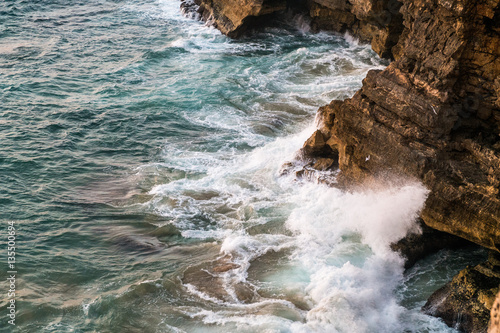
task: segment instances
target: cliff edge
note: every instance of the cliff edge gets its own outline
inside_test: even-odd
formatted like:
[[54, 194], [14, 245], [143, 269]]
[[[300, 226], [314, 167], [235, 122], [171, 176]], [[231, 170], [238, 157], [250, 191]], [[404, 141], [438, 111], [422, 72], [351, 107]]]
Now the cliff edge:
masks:
[[404, 1], [402, 8], [405, 28], [394, 61], [384, 71], [370, 71], [363, 83], [363, 87], [349, 100], [335, 101], [319, 110], [323, 123], [321, 132], [338, 150], [342, 180], [360, 182], [388, 172], [420, 179], [431, 191], [421, 218], [430, 227], [459, 236], [496, 251], [500, 251], [500, 137], [500, 19], [498, 1]]
[[[384, 71], [370, 71], [363, 83], [363, 87], [349, 100], [335, 101], [320, 109], [321, 132], [333, 151], [338, 151], [341, 182], [348, 183], [368, 182], [378, 178], [400, 176], [420, 179], [430, 191], [421, 218], [427, 226], [475, 242], [497, 254], [500, 250], [500, 30], [499, 1], [439, 0], [403, 0], [401, 10], [404, 28], [398, 44], [392, 48], [395, 60]], [[495, 255], [490, 255], [489, 261], [476, 267], [463, 270], [452, 281], [432, 295], [423, 311], [442, 318], [447, 324], [469, 332], [485, 332], [492, 304], [500, 284], [500, 270]]]

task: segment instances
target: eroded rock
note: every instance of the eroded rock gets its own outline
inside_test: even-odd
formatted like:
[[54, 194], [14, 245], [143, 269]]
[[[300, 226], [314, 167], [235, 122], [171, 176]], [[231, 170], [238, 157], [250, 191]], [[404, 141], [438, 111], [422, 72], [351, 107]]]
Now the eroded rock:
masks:
[[[497, 0], [482, 3], [481, 11], [477, 10], [474, 1], [456, 0], [454, 6], [426, 1], [404, 1], [402, 11], [405, 15], [406, 37], [400, 58], [391, 64], [383, 71], [370, 71], [363, 83], [363, 87], [351, 99], [333, 102], [320, 110], [321, 117], [326, 120], [322, 132], [334, 140], [338, 147], [341, 178], [344, 182], [364, 182], [388, 170], [397, 175], [420, 179], [431, 191], [421, 217], [429, 227], [470, 240], [490, 249], [498, 251], [500, 246], [500, 161], [499, 144], [500, 124], [495, 116], [500, 110], [496, 104], [499, 95], [494, 88], [500, 73], [500, 40], [497, 23], [493, 24], [488, 20], [499, 21]], [[483, 55], [475, 57], [469, 49], [478, 50], [489, 45], [487, 57], [491, 63], [485, 64]], [[487, 67], [488, 73], [478, 66], [479, 61]]]
[[343, 33], [348, 32], [358, 38], [363, 42], [371, 43], [373, 50], [379, 54], [382, 58], [393, 58], [393, 47], [397, 44], [403, 30], [403, 17], [400, 12], [402, 2], [395, 0], [308, 0], [309, 14], [312, 19], [312, 28], [315, 30], [331, 30]]
[[231, 37], [237, 37], [244, 33], [248, 28], [265, 25], [272, 21], [268, 19], [264, 21], [259, 19], [291, 8], [296, 12], [307, 14], [310, 18], [313, 31], [326, 30], [344, 33], [348, 32], [363, 42], [371, 43], [373, 50], [383, 58], [393, 58], [393, 49], [397, 44], [403, 29], [403, 17], [400, 12], [401, 2], [395, 0], [264, 0], [183, 0], [181, 6], [186, 11], [197, 11], [201, 18], [210, 23], [223, 33]]
[[327, 141], [324, 136], [320, 130], [316, 130], [310, 138], [306, 141], [301, 150], [302, 155], [306, 158], [313, 158], [324, 157], [336, 159], [333, 157], [336, 153], [331, 146], [327, 144]]
[[[401, 12], [403, 16], [404, 29], [396, 46], [392, 48], [396, 60], [383, 71], [370, 71], [363, 82], [363, 87], [351, 99], [333, 102], [319, 110], [319, 117], [324, 121], [321, 130], [327, 141], [332, 140], [338, 148], [340, 173], [339, 182], [345, 185], [368, 182], [381, 177], [405, 177], [420, 179], [430, 192], [421, 216], [425, 224], [434, 229], [463, 238], [495, 251], [500, 251], [500, 116], [499, 100], [500, 54], [500, 19], [499, 0], [478, 1], [466, 0], [443, 1], [419, 0], [402, 0]], [[462, 313], [464, 330], [486, 331], [493, 294], [500, 281], [485, 274], [483, 265], [463, 271], [430, 299], [426, 311], [442, 317], [451, 326]], [[412, 249], [420, 254], [426, 249]]]
[[[203, 19], [211, 23], [223, 33], [231, 37], [238, 37], [250, 26], [257, 20], [255, 19], [287, 9], [286, 0], [194, 0], [194, 3], [198, 6], [197, 10]], [[185, 0], [183, 7], [192, 7], [193, 1]]]
[[473, 333], [486, 332], [490, 318], [490, 314], [497, 294], [500, 288], [500, 268], [496, 259], [492, 260], [490, 255], [490, 260], [473, 268], [469, 267], [463, 270], [453, 278], [453, 280], [438, 290], [430, 297], [423, 310], [425, 312], [441, 318], [450, 326], [456, 327], [463, 331]]

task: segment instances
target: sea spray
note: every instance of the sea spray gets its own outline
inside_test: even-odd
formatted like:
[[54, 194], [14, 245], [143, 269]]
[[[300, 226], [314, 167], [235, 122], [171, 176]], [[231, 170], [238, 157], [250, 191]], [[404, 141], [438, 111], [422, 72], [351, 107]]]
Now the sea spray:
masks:
[[[306, 295], [313, 303], [312, 308], [308, 313], [306, 326], [313, 331], [344, 332], [370, 332], [374, 331], [395, 332], [400, 328], [401, 315], [405, 312], [399, 304], [394, 292], [396, 286], [402, 281], [402, 258], [390, 250], [390, 244], [405, 236], [410, 231], [416, 231], [415, 221], [424, 204], [428, 191], [419, 183], [410, 183], [399, 187], [351, 192], [343, 192], [337, 189], [322, 186], [304, 185], [295, 199], [298, 208], [293, 210], [287, 222], [287, 226], [296, 233], [298, 245], [292, 256], [295, 261], [311, 273], [311, 280], [305, 289]], [[297, 327], [297, 331], [308, 331]]]
[[[282, 275], [279, 269], [275, 271], [276, 284], [282, 290], [295, 290], [283, 298], [293, 304], [304, 303], [309, 310], [302, 315], [304, 323], [286, 325], [291, 331], [306, 332], [328, 331], [349, 332], [354, 326], [358, 332], [368, 332], [378, 327], [392, 333], [401, 328], [401, 316], [406, 310], [399, 305], [395, 292], [403, 277], [403, 259], [390, 250], [390, 244], [402, 238], [409, 232], [417, 232], [416, 219], [424, 204], [428, 191], [421, 184], [409, 181], [403, 183], [379, 185], [375, 188], [348, 192], [318, 184], [298, 181], [291, 175], [279, 177], [280, 162], [291, 158], [310, 128], [300, 134], [277, 140], [236, 160], [232, 168], [210, 172], [208, 179], [216, 177], [201, 187], [212, 184], [212, 190], [221, 192], [229, 190], [240, 199], [230, 201], [250, 207], [248, 215], [240, 215], [228, 223], [218, 224], [223, 228], [228, 228], [222, 237], [221, 255], [228, 256], [237, 267], [224, 273], [222, 283], [226, 293], [234, 295], [234, 290], [239, 283], [246, 283], [259, 293], [259, 273], [249, 280], [248, 271], [256, 260], [269, 253], [290, 250], [286, 271], [300, 273]], [[292, 207], [284, 223], [291, 235], [274, 232], [267, 234], [253, 234], [248, 232], [250, 225], [269, 223], [269, 219], [258, 213], [262, 208], [275, 209], [281, 206]], [[243, 192], [237, 187], [228, 187], [227, 179], [245, 177], [253, 190]], [[231, 308], [239, 306], [243, 301], [234, 296], [225, 306]], [[269, 302], [269, 298], [264, 297], [253, 300], [254, 308]], [[187, 289], [199, 294], [192, 285], [187, 285]], [[224, 319], [225, 323], [232, 322], [231, 317]], [[266, 279], [272, 283], [273, 277], [268, 275]], [[217, 315], [210, 311], [210, 318]], [[250, 321], [245, 322], [255, 329]], [[294, 305], [295, 311], [302, 312]], [[203, 296], [206, 301], [211, 296]], [[210, 323], [214, 319], [204, 319]]]

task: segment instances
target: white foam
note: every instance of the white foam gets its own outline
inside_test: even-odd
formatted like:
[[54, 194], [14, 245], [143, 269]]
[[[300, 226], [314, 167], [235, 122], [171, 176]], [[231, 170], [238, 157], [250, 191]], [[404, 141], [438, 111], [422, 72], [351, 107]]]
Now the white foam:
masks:
[[[283, 163], [291, 160], [315, 128], [311, 121], [319, 105], [326, 104], [334, 98], [350, 97], [370, 68], [384, 68], [379, 60], [369, 48], [351, 40], [348, 45], [330, 34], [305, 35], [317, 43], [310, 47], [299, 47], [283, 54], [280, 42], [235, 42], [198, 22], [190, 23], [170, 13], [177, 1], [161, 0], [165, 20], [178, 20], [182, 33], [166, 47], [185, 49], [176, 63], [179, 75], [172, 88], [172, 96], [190, 91], [186, 87], [178, 88], [178, 83], [196, 76], [204, 87], [198, 91], [207, 96], [220, 96], [220, 103], [208, 101], [195, 109], [179, 112], [186, 122], [208, 131], [206, 136], [183, 142], [166, 142], [164, 152], [165, 160], [159, 169], [180, 170], [198, 175], [173, 180], [151, 188], [149, 205], [156, 213], [169, 218], [181, 231], [184, 238], [215, 238], [221, 246], [221, 256], [230, 258], [239, 267], [220, 274], [227, 292], [235, 300], [223, 302], [202, 293], [193, 286], [185, 285], [188, 292], [204, 301], [186, 313], [203, 325], [202, 331], [234, 331], [235, 327], [242, 331], [323, 332], [400, 332], [408, 328], [401, 319], [409, 312], [399, 305], [395, 290], [402, 280], [402, 259], [390, 250], [390, 244], [416, 229], [415, 220], [426, 199], [427, 191], [421, 184], [410, 181], [398, 186], [383, 184], [379, 187], [347, 192], [321, 185], [297, 181], [292, 174], [280, 178], [279, 172]], [[311, 308], [302, 313], [289, 301], [262, 297], [252, 304], [241, 304], [235, 295], [234, 288], [239, 283], [252, 284], [256, 289], [266, 286], [282, 298], [291, 297]], [[249, 268], [252, 262], [270, 252], [291, 253], [290, 258], [281, 258], [286, 264], [269, 268], [264, 281], [248, 281]], [[285, 302], [290, 309], [301, 314], [300, 319], [291, 320], [265, 309], [273, 301]], [[277, 219], [284, 222], [288, 231], [255, 234], [249, 231], [251, 227], [266, 224]], [[254, 129], [256, 125], [268, 124], [271, 128], [274, 120], [278, 129], [278, 138], [260, 133]], [[207, 64], [202, 70], [193, 67], [193, 60], [200, 60]], [[191, 143], [197, 140], [205, 144], [202, 149], [195, 149]], [[235, 58], [245, 65], [231, 67]], [[329, 42], [342, 43], [343, 47], [333, 48]], [[263, 53], [258, 57], [250, 57], [253, 52]]]
[[306, 184], [290, 199], [297, 204], [297, 208], [291, 214], [286, 224], [290, 229], [322, 246], [335, 243], [348, 232], [355, 232], [361, 234], [365, 244], [369, 245], [376, 254], [383, 255], [390, 253], [389, 244], [405, 236], [408, 231], [415, 228], [414, 222], [423, 206], [428, 192], [425, 187], [417, 183], [410, 183], [404, 186], [396, 187], [390, 186], [386, 189], [370, 190], [355, 192], [343, 192], [337, 189], [311, 184]]
[[[230, 164], [209, 170], [208, 176], [200, 180], [182, 182], [177, 188], [175, 182], [155, 188], [155, 193], [166, 193], [166, 189], [175, 186], [168, 193], [173, 194], [187, 188], [200, 191], [209, 188], [224, 194], [207, 200], [213, 206], [216, 202], [241, 207], [249, 207], [250, 216], [263, 207], [273, 208], [282, 205], [293, 206], [285, 225], [295, 233], [293, 237], [277, 234], [248, 235], [243, 226], [249, 220], [242, 214], [231, 217], [224, 215], [218, 217], [226, 220], [218, 225], [226, 231], [222, 233], [211, 232], [211, 236], [218, 236], [222, 243], [221, 254], [230, 255], [240, 267], [227, 274], [225, 287], [230, 295], [233, 284], [247, 282], [247, 271], [252, 261], [266, 253], [287, 248], [294, 249], [290, 263], [309, 275], [309, 280], [298, 293], [312, 304], [312, 309], [306, 314], [306, 323], [290, 323], [277, 320], [294, 332], [353, 332], [368, 332], [378, 329], [388, 332], [397, 332], [401, 327], [401, 319], [405, 311], [398, 303], [394, 290], [402, 282], [402, 259], [390, 250], [389, 245], [403, 237], [410, 231], [417, 230], [415, 220], [423, 206], [428, 192], [421, 184], [409, 181], [401, 186], [390, 185], [369, 189], [347, 192], [317, 184], [295, 182], [292, 176], [276, 178], [281, 163], [291, 158], [313, 129], [309, 128], [297, 135], [281, 138], [236, 159]], [[242, 188], [228, 180], [235, 177], [245, 177], [251, 188]], [[281, 283], [284, 290], [292, 285], [297, 288], [295, 277], [286, 277]], [[208, 323], [220, 323], [235, 322], [231, 316], [216, 319], [203, 319]], [[266, 218], [262, 216], [249, 221], [257, 223], [266, 223]], [[249, 316], [244, 316], [243, 321], [252, 321]]]
[[[310, 273], [311, 281], [304, 291], [314, 302], [314, 308], [308, 313], [306, 327], [294, 325], [294, 332], [306, 332], [310, 329], [315, 332], [371, 332], [375, 331], [394, 332], [398, 331], [404, 309], [399, 305], [394, 291], [402, 279], [402, 259], [390, 250], [389, 245], [406, 235], [408, 231], [415, 230], [415, 219], [422, 208], [428, 191], [419, 183], [411, 183], [398, 187], [389, 186], [385, 189], [360, 191], [351, 193], [316, 185], [306, 184], [290, 198], [298, 205], [292, 212], [286, 225], [297, 234], [297, 249], [293, 255], [294, 259]], [[358, 252], [363, 243], [368, 246], [372, 252]], [[347, 243], [352, 243], [354, 251], [350, 254], [345, 252]], [[353, 234], [360, 234], [361, 245]], [[358, 261], [355, 265], [349, 259]], [[338, 261], [339, 257], [345, 261]]]

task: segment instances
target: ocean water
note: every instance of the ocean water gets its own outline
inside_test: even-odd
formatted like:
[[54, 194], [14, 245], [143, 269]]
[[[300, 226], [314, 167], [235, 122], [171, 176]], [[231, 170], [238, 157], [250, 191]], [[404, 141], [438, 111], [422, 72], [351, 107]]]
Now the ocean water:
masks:
[[[369, 69], [382, 69], [386, 65], [370, 49], [346, 36], [309, 33], [303, 19], [290, 17], [240, 40], [232, 40], [180, 11], [178, 0], [28, 1], [19, 0], [0, 3], [0, 217], [3, 248], [7, 244], [7, 223], [14, 220], [17, 232], [16, 257], [16, 327], [7, 324], [7, 257], [2, 249], [0, 268], [0, 332], [446, 332], [456, 332], [439, 321], [418, 311], [430, 294], [468, 264], [482, 260], [482, 251], [441, 251], [404, 273], [402, 259], [388, 248], [390, 243], [415, 230], [415, 220], [425, 201], [427, 189], [413, 181], [343, 192], [312, 180], [297, 179], [293, 173], [283, 174], [283, 165], [289, 161], [300, 167], [295, 154], [315, 128], [316, 109], [332, 100], [352, 97]], [[316, 175], [333, 179], [335, 173]]]

